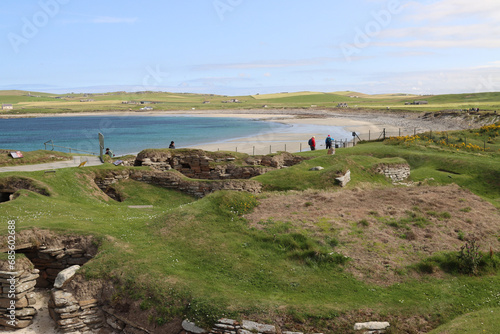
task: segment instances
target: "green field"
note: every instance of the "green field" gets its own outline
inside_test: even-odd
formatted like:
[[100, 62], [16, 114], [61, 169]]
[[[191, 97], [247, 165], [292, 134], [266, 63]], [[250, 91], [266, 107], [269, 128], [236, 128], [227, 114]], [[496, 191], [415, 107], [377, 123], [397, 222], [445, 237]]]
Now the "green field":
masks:
[[[476, 275], [462, 273], [456, 258], [460, 247], [469, 234], [478, 231], [481, 217], [498, 225], [500, 204], [500, 145], [497, 125], [486, 128], [448, 134], [448, 139], [466, 135], [489, 140], [490, 151], [458, 144], [458, 148], [441, 142], [446, 133], [436, 134], [434, 139], [401, 137], [380, 142], [362, 143], [353, 148], [338, 149], [336, 155], [327, 155], [325, 150], [299, 153], [311, 159], [295, 166], [270, 172], [253, 179], [262, 183], [266, 191], [258, 196], [240, 192], [220, 191], [199, 200], [175, 191], [129, 180], [118, 184], [125, 201], [119, 202], [110, 199], [89, 182], [95, 175], [131, 167], [116, 167], [108, 163], [98, 167], [61, 169], [51, 175], [42, 172], [0, 174], [0, 184], [20, 178], [30, 179], [51, 196], [20, 189], [15, 200], [0, 204], [1, 233], [5, 234], [7, 220], [15, 220], [18, 229], [42, 228], [62, 233], [92, 234], [100, 240], [99, 253], [80, 270], [88, 279], [103, 278], [120, 287], [112, 302], [135, 299], [149, 316], [147, 322], [160, 326], [178, 317], [188, 318], [203, 326], [209, 326], [220, 317], [255, 320], [267, 323], [281, 322], [285, 330], [331, 333], [351, 333], [354, 321], [386, 320], [391, 322], [391, 333], [414, 333], [446, 325], [434, 333], [447, 333], [448, 328], [476, 319], [469, 332], [479, 328], [492, 332], [495, 325], [479, 326], [479, 319], [497, 319], [500, 306], [500, 233], [484, 235], [480, 240], [482, 256]], [[407, 162], [411, 167], [411, 189], [429, 189], [445, 185], [456, 185], [461, 192], [453, 202], [433, 210], [426, 208], [435, 204], [415, 202], [399, 214], [386, 215], [380, 207], [367, 208], [363, 217], [347, 210], [338, 218], [322, 216], [318, 198], [344, 193], [355, 197], [365, 192], [382, 195], [397, 191], [403, 194], [407, 186], [397, 186], [373, 171], [376, 165], [396, 165]], [[439, 231], [447, 238], [454, 234], [451, 244], [430, 256], [407, 247], [409, 232], [424, 233], [425, 229]], [[298, 197], [305, 204], [291, 203], [285, 213], [291, 217], [309, 212], [311, 219], [281, 220], [273, 217], [254, 222], [247, 218], [265, 202]], [[400, 251], [401, 257], [381, 272], [369, 272], [344, 253], [365, 247], [368, 253], [383, 257]], [[336, 186], [333, 181], [338, 172], [348, 170], [352, 172], [352, 180], [345, 189]], [[383, 232], [392, 239], [387, 245], [371, 238], [371, 234]], [[132, 209], [128, 205], [154, 205], [147, 209]], [[308, 170], [315, 166], [323, 166], [325, 170], [315, 173]], [[393, 279], [391, 284], [383, 284], [384, 275]], [[433, 242], [439, 244], [440, 236], [434, 231]], [[448, 229], [453, 224], [460, 224], [461, 230]], [[305, 99], [301, 94], [288, 99]], [[38, 152], [35, 160], [45, 153]]]
[[[0, 103], [8, 103], [13, 104], [15, 110], [0, 112], [17, 114], [30, 113], [91, 112], [103, 112], [138, 111], [145, 106], [139, 103], [143, 101], [155, 102], [149, 105], [156, 110], [182, 110], [203, 109], [208, 110], [231, 109], [260, 109], [264, 108], [275, 109], [330, 109], [341, 110], [336, 106], [340, 103], [347, 103], [349, 108], [340, 108], [344, 111], [369, 109], [373, 110], [418, 112], [455, 111], [466, 110], [470, 108], [479, 108], [481, 112], [492, 112], [500, 110], [500, 92], [421, 96], [402, 94], [369, 95], [355, 92], [334, 92], [330, 93], [314, 92], [300, 92], [269, 94], [245, 96], [224, 96], [209, 94], [202, 94], [155, 92], [139, 92], [135, 93], [115, 92], [96, 94], [75, 94], [71, 93], [58, 95], [44, 93], [20, 91], [0, 91]], [[421, 100], [429, 101], [427, 105], [405, 105], [405, 102], [412, 102]], [[236, 98], [240, 103], [223, 103]], [[122, 104], [129, 101], [135, 102], [138, 104]], [[94, 100], [87, 102], [81, 102], [81, 100]]]

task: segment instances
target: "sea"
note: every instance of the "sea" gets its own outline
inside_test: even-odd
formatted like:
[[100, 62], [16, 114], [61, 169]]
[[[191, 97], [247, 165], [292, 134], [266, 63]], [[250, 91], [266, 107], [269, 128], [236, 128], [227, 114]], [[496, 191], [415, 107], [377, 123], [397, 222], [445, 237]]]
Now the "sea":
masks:
[[174, 141], [177, 148], [195, 148], [200, 145], [216, 143], [247, 137], [264, 135], [270, 133], [330, 133], [334, 136], [344, 136], [348, 134], [343, 128], [339, 127], [312, 125], [293, 125], [255, 119], [223, 117], [180, 116], [78, 116], [22, 118], [0, 119], [0, 149], [6, 149], [16, 151], [30, 151], [43, 149], [68, 152], [68, 148], [77, 153], [88, 153], [99, 154], [99, 132], [104, 136], [104, 146], [111, 148], [115, 155], [135, 154], [146, 148], [165, 148], [169, 146], [170, 142]]

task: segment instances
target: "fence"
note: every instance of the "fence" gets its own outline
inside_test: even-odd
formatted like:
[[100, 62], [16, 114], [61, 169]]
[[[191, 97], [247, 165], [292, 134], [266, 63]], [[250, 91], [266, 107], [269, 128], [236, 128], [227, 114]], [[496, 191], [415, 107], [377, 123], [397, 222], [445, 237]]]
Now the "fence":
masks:
[[[309, 151], [310, 149], [307, 140], [288, 141], [251, 143], [241, 143], [232, 147], [225, 146], [224, 149], [232, 151], [254, 155], [262, 155], [274, 153], [281, 151], [293, 153], [305, 151]], [[381, 131], [373, 131], [369, 130], [368, 133], [352, 133], [356, 135], [349, 138], [345, 138], [335, 139], [331, 146], [337, 148], [346, 148], [355, 146], [360, 140], [367, 141], [381, 140], [393, 136], [398, 136], [415, 135], [418, 133], [428, 132], [428, 129], [418, 128], [400, 128], [396, 131], [388, 131], [384, 129]], [[324, 140], [317, 140], [316, 149], [324, 149], [325, 147]], [[220, 147], [215, 150], [219, 151]]]

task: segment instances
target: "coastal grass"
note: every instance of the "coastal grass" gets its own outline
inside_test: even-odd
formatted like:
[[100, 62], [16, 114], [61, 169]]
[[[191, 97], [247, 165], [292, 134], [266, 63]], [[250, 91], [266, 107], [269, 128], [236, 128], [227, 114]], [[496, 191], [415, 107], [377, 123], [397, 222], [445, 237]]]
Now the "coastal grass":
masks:
[[47, 163], [51, 162], [68, 160], [72, 160], [72, 155], [68, 153], [63, 153], [63, 152], [43, 150], [29, 151], [22, 151], [23, 158], [19, 158], [15, 159], [9, 154], [12, 152], [16, 152], [16, 150], [0, 149], [0, 167], [7, 166], [11, 166], [33, 164]]
[[[15, 220], [18, 231], [35, 227], [65, 233], [93, 234], [100, 240], [99, 253], [81, 269], [87, 278], [104, 278], [119, 285], [115, 300], [130, 298], [141, 302], [141, 308], [155, 310], [151, 321], [160, 325], [178, 316], [186, 317], [208, 327], [218, 318], [246, 316], [266, 322], [271, 316], [292, 319], [297, 323], [329, 331], [332, 322], [348, 314], [362, 314], [364, 310], [375, 310], [380, 317], [403, 319], [407, 317], [422, 317], [435, 326], [467, 313], [500, 306], [500, 277], [495, 269], [482, 277], [445, 272], [441, 278], [407, 279], [387, 287], [361, 281], [344, 270], [353, 261], [338, 251], [338, 244], [322, 235], [309, 233], [305, 225], [292, 228], [287, 222], [268, 221], [260, 229], [250, 226], [245, 217], [267, 193], [257, 196], [243, 192], [219, 191], [198, 200], [179, 192], [132, 181], [121, 182], [116, 188], [124, 195], [124, 202], [112, 201], [91, 183], [95, 175], [119, 168], [106, 164], [85, 169], [69, 168], [58, 171], [57, 177], [39, 172], [22, 173], [44, 185], [50, 197], [20, 189], [17, 199], [2, 204], [0, 233], [6, 233], [8, 220]], [[339, 173], [351, 169], [352, 181], [346, 186], [394, 187], [391, 183], [373, 171], [376, 165], [409, 163], [412, 169], [411, 182], [425, 181], [432, 185], [455, 183], [474, 192], [499, 207], [500, 187], [495, 186], [499, 179], [500, 161], [496, 152], [450, 151], [431, 145], [386, 142], [362, 143], [351, 149], [337, 149], [335, 156], [327, 155], [325, 150], [299, 153], [310, 158], [298, 165], [268, 173], [255, 178], [262, 183], [267, 191], [322, 189], [340, 190], [333, 180]], [[335, 330], [340, 333], [352, 332], [352, 323]], [[146, 209], [133, 209], [128, 205], [154, 205]], [[404, 325], [395, 321], [393, 325], [395, 332]], [[1, 178], [17, 175], [21, 173], [2, 173]], [[320, 171], [310, 171], [315, 166], [325, 167]]]

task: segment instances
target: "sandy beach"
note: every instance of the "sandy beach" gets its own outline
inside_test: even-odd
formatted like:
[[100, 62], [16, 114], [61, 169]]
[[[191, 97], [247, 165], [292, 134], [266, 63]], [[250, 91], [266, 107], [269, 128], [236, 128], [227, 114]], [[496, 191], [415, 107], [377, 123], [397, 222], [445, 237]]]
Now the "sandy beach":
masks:
[[172, 111], [122, 112], [99, 112], [44, 114], [2, 115], [2, 117], [64, 117], [87, 116], [179, 116], [202, 117], [227, 117], [253, 119], [280, 123], [290, 125], [284, 130], [279, 130], [259, 134], [249, 137], [233, 139], [214, 143], [209, 141], [205, 144], [194, 147], [210, 151], [236, 151], [251, 154], [266, 154], [278, 151], [296, 152], [309, 150], [307, 143], [309, 138], [316, 136], [318, 150], [324, 148], [324, 140], [330, 133], [335, 140], [344, 142], [353, 140], [352, 132], [356, 132], [355, 140], [377, 139], [382, 136], [384, 129], [386, 136], [407, 135], [431, 130], [436, 131], [462, 129], [467, 126], [456, 120], [442, 120], [438, 121], [424, 118], [419, 113], [384, 113], [368, 111], [344, 112], [334, 112], [330, 110], [276, 109], [263, 109], [261, 110], [206, 110]]

